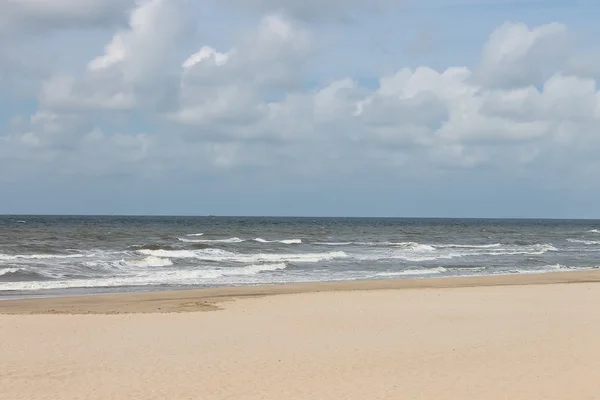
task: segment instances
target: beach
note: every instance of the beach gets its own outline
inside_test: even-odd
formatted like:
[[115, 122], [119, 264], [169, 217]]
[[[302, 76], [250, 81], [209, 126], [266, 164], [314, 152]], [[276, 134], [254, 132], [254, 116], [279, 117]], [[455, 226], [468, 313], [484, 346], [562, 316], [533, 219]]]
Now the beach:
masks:
[[165, 292], [4, 301], [0, 303], [0, 387], [3, 399], [361, 399], [600, 399], [600, 312], [600, 271], [465, 278], [391, 280], [227, 288]]

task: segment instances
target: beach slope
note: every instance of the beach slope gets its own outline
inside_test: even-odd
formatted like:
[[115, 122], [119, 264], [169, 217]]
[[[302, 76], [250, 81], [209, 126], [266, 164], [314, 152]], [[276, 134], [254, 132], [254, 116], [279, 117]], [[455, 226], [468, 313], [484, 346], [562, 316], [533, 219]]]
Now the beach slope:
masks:
[[[268, 296], [268, 288], [214, 290], [131, 295], [79, 298], [0, 302], [0, 322], [0, 397], [7, 400], [20, 399], [437, 399], [600, 399], [600, 285], [597, 271], [587, 273], [531, 276], [507, 283], [503, 276], [477, 280], [424, 280], [419, 283], [345, 283], [331, 287], [302, 285], [294, 290], [276, 287], [270, 289], [279, 295]], [[163, 312], [204, 310], [208, 312]]]

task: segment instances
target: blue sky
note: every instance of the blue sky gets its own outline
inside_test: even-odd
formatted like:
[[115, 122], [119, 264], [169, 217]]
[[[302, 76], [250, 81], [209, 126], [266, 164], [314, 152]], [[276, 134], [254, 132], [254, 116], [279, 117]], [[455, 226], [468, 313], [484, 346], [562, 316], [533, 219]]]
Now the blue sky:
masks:
[[509, 217], [600, 218], [600, 188], [595, 183], [600, 172], [600, 95], [596, 84], [600, 74], [599, 27], [600, 6], [592, 1], [409, 0], [402, 2], [387, 0], [229, 0], [200, 2], [181, 0], [13, 0], [0, 6], [0, 213], [116, 214]]

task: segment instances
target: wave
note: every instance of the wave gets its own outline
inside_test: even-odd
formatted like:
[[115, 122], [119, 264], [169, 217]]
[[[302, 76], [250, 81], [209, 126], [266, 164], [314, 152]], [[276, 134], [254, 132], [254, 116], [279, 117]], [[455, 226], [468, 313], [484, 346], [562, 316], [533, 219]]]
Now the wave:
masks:
[[94, 254], [18, 254], [12, 255], [0, 253], [0, 260], [12, 261], [22, 259], [32, 260], [53, 259], [58, 259], [79, 258], [90, 257]]
[[335, 246], [354, 246], [377, 247], [401, 247], [414, 249], [419, 250], [434, 250], [434, 246], [426, 244], [422, 244], [415, 242], [392, 242], [388, 241], [376, 242], [366, 242], [348, 241], [346, 242], [318, 242], [312, 243], [316, 245]]
[[344, 252], [340, 251], [320, 253], [286, 253], [282, 254], [278, 253], [259, 253], [251, 254], [235, 253], [219, 249], [205, 249], [201, 250], [140, 250], [139, 253], [150, 256], [170, 258], [190, 258], [207, 261], [224, 261], [245, 263], [262, 262], [316, 262], [341, 258], [346, 258], [349, 256]]
[[203, 233], [194, 233], [190, 234], [185, 235], [187, 236], [202, 236], [205, 234]]
[[422, 244], [414, 242], [402, 242], [398, 243], [389, 243], [389, 245], [396, 247], [401, 247], [409, 249], [416, 252], [429, 251], [435, 251], [435, 247], [431, 245], [427, 244]]
[[2, 268], [4, 269], [0, 269], [0, 276], [8, 275], [9, 274], [13, 274], [18, 272], [22, 270], [21, 268]]
[[447, 272], [447, 269], [443, 267], [436, 267], [438, 268], [424, 269], [413, 270], [395, 271], [389, 271], [378, 273], [375, 275], [384, 277], [387, 276], [389, 277], [392, 276], [408, 276], [425, 275], [438, 274], [442, 273]]
[[260, 243], [273, 243], [292, 244], [301, 244], [303, 240], [299, 239], [294, 239], [274, 240], [268, 240], [260, 238], [257, 238], [253, 240]]
[[503, 246], [499, 243], [496, 243], [492, 244], [477, 245], [465, 244], [435, 244], [434, 247], [439, 248], [448, 248], [469, 249], [478, 249], [497, 248]]
[[135, 250], [145, 249], [150, 250], [171, 249], [174, 247], [168, 245], [156, 243], [149, 243], [151, 244], [133, 245], [128, 248]]
[[558, 263], [556, 264], [551, 264], [540, 267], [528, 269], [517, 269], [509, 271], [511, 273], [526, 274], [547, 273], [565, 271], [575, 271], [595, 269], [598, 267], [590, 266], [585, 267], [567, 266]]
[[587, 245], [600, 245], [600, 241], [585, 240], [575, 239], [565, 239], [569, 242], [574, 243], [579, 243]]
[[221, 239], [194, 239], [178, 238], [178, 241], [179, 240], [186, 243], [239, 243], [244, 242], [246, 241], [237, 237], [231, 237], [233, 238]]
[[129, 265], [142, 268], [147, 267], [159, 267], [172, 266], [173, 262], [168, 258], [162, 258], [153, 256], [149, 256], [142, 259], [124, 261]]
[[485, 255], [540, 255], [544, 254], [548, 252], [554, 252], [559, 251], [556, 247], [550, 244], [533, 244], [535, 245], [523, 246], [508, 246], [505, 248], [479, 253]]
[[0, 290], [23, 291], [29, 291], [76, 288], [124, 287], [130, 286], [173, 285], [186, 285], [205, 284], [219, 278], [226, 277], [245, 277], [257, 275], [264, 272], [286, 269], [287, 265], [283, 263], [275, 263], [273, 264], [253, 264], [242, 267], [214, 269], [180, 270], [154, 271], [152, 273], [129, 276], [122, 276], [104, 277], [93, 279], [80, 279], [45, 281], [30, 281], [0, 282]]
[[8, 282], [37, 281], [47, 281], [54, 278], [52, 274], [45, 274], [40, 271], [36, 272], [28, 269], [20, 268], [11, 267], [0, 269], [0, 282]]
[[[235, 237], [224, 239], [199, 239], [177, 238], [181, 241], [187, 243], [240, 243], [248, 241], [248, 240]], [[272, 240], [268, 240], [260, 238], [257, 238], [253, 241], [261, 243], [271, 243], [294, 244], [301, 244], [303, 240], [299, 239], [294, 239]]]
[[238, 275], [253, 275], [261, 272], [268, 271], [272, 271], [281, 270], [287, 268], [287, 265], [284, 263], [275, 263], [273, 264], [254, 264], [243, 267], [235, 268], [231, 268], [223, 269], [219, 271], [223, 276]]
[[558, 251], [558, 249], [552, 245], [548, 244], [537, 244], [529, 246], [519, 246], [509, 245], [502, 247], [492, 246], [467, 248], [469, 247], [438, 247], [426, 245], [412, 244], [407, 243], [400, 249], [386, 249], [385, 252], [379, 252], [371, 254], [366, 254], [358, 257], [359, 259], [364, 260], [399, 259], [412, 262], [422, 262], [465, 257], [490, 256], [537, 255], [541, 255], [551, 251]]
[[356, 242], [348, 241], [346, 242], [318, 242], [313, 244], [332, 246], [346, 246], [355, 245], [373, 247], [399, 247], [412, 249], [416, 251], [432, 251], [438, 248], [450, 248], [473, 249], [477, 249], [496, 248], [502, 246], [500, 243], [486, 244], [425, 244], [414, 242], [392, 242], [388, 241], [376, 242]]
[[600, 230], [598, 229], [593, 229], [591, 230], [590, 230], [587, 232], [594, 233], [600, 234]]

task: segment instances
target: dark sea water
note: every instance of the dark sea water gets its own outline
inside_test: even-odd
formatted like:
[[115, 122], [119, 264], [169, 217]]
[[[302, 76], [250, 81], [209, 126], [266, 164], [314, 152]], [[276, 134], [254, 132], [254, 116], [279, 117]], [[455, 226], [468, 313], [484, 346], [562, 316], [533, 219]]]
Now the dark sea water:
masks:
[[150, 217], [0, 216], [0, 297], [20, 297], [220, 286], [367, 279], [415, 278], [476, 275], [515, 274], [596, 268], [600, 265], [600, 221], [436, 219], [199, 217]]

